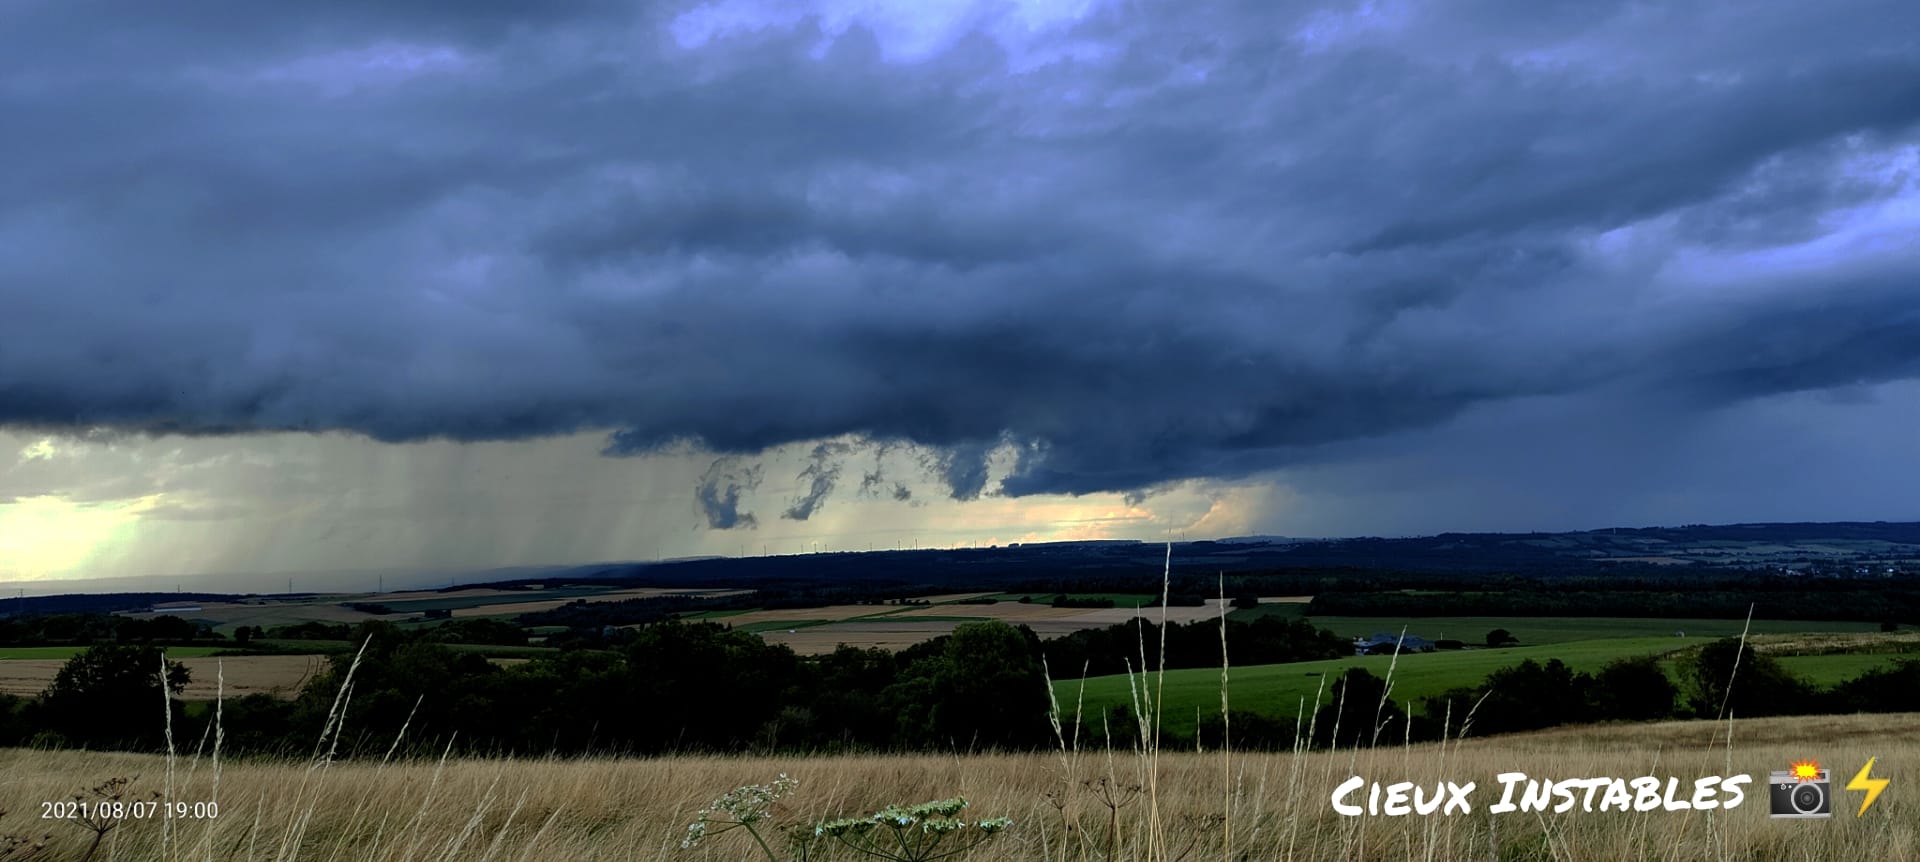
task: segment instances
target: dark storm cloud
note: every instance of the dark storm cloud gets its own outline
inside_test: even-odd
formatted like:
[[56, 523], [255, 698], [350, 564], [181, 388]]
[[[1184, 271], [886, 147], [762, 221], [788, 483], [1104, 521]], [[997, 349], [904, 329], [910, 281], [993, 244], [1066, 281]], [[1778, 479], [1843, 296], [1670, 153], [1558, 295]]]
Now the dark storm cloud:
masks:
[[951, 497], [956, 500], [967, 501], [976, 499], [984, 492], [988, 480], [989, 460], [993, 447], [993, 443], [965, 443], [947, 447], [927, 460], [927, 468], [949, 488]]
[[796, 478], [802, 484], [802, 492], [782, 515], [787, 519], [801, 521], [807, 520], [822, 506], [837, 484], [841, 470], [839, 459], [852, 452], [852, 447], [843, 443], [822, 443], [815, 446], [810, 455], [808, 464]]
[[[730, 457], [845, 435], [920, 448], [952, 497], [1145, 489], [1186, 477], [1240, 475], [1288, 463], [1312, 447], [1436, 426], [1479, 404], [1601, 391], [1697, 405], [1914, 377], [1920, 250], [1874, 239], [1875, 205], [1910, 190], [1920, 111], [1920, 6], [1911, 3], [1543, 4], [1442, 3], [1284, 10], [1265, 2], [1103, 7], [1074, 27], [1012, 47], [975, 32], [927, 58], [902, 63], [859, 25], [829, 40], [817, 22], [736, 29], [689, 48], [669, 36], [679, 9], [646, 3], [301, 3], [224, 7], [34, 3], [0, 12], [0, 162], [10, 166], [0, 197], [0, 426], [228, 434], [270, 429], [347, 430], [383, 440], [520, 438], [608, 428], [613, 455], [693, 443]], [[700, 511], [716, 529], [754, 524], [739, 502], [760, 474], [724, 456], [698, 485]], [[845, 453], [814, 451], [787, 517], [809, 518], [834, 489]], [[1012, 475], [990, 488], [989, 454], [1009, 446]], [[1022, 59], [1070, 46], [1076, 59], [1028, 66]]]
[[731, 458], [720, 458], [713, 462], [697, 484], [695, 491], [696, 500], [709, 528], [718, 530], [741, 528], [751, 529], [757, 525], [757, 519], [752, 513], [741, 511], [741, 497], [759, 487], [763, 474], [761, 467], [744, 465]]

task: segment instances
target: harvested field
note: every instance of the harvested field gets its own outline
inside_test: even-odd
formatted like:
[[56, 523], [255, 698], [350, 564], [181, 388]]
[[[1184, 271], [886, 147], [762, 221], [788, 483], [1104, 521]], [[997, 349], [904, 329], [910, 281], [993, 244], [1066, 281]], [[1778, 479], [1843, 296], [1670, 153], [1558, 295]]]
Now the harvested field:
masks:
[[[1162, 609], [1158, 605], [1140, 608], [1058, 608], [1038, 603], [1001, 602], [991, 605], [966, 605], [963, 614], [954, 606], [922, 608], [898, 614], [902, 618], [933, 616], [943, 617], [963, 615], [1002, 620], [1011, 624], [1069, 621], [1074, 625], [1064, 631], [1088, 628], [1098, 628], [1131, 621], [1138, 615], [1156, 623], [1162, 619]], [[1219, 619], [1221, 601], [1209, 598], [1206, 605], [1195, 607], [1169, 607], [1164, 610], [1167, 622], [1189, 622]]]
[[670, 595], [702, 595], [715, 597], [741, 594], [739, 590], [696, 590], [649, 588], [637, 588], [591, 595], [489, 604], [454, 609], [450, 612], [455, 618], [536, 613], [551, 610], [577, 602], [591, 604]]
[[876, 605], [840, 605], [811, 608], [792, 608], [769, 610], [757, 610], [728, 616], [719, 621], [737, 626], [744, 626], [759, 623], [813, 621], [823, 620], [836, 621], [871, 615], [885, 614], [900, 609], [896, 606]]
[[198, 611], [162, 611], [151, 613], [128, 613], [123, 615], [137, 619], [150, 619], [156, 616], [169, 615], [212, 623], [223, 628], [236, 625], [259, 625], [265, 627], [291, 625], [310, 621], [356, 623], [381, 617], [341, 606], [336, 599], [311, 601], [289, 602], [269, 600], [203, 604]]
[[815, 655], [831, 653], [841, 644], [863, 648], [902, 649], [944, 634], [949, 634], [958, 623], [950, 622], [875, 621], [827, 624], [797, 629], [790, 632], [785, 630], [762, 632], [761, 637], [770, 644], [785, 644], [801, 655]]
[[[1002, 602], [991, 605], [942, 605], [859, 619], [824, 615], [835, 608], [760, 611], [729, 617], [726, 621], [738, 625], [759, 622], [841, 620], [788, 631], [765, 631], [761, 636], [770, 643], [786, 644], [802, 655], [832, 652], [839, 644], [867, 648], [898, 649], [946, 634], [970, 620], [997, 620], [1028, 627], [1043, 638], [1059, 637], [1078, 631], [1131, 622], [1137, 616], [1156, 623], [1161, 620], [1161, 608], [1117, 608], [1109, 609], [1055, 608], [1048, 605]], [[1220, 601], [1212, 598], [1204, 607], [1167, 607], [1166, 621], [1183, 623], [1217, 620], [1220, 613]], [[874, 612], [873, 606], [846, 606]]]
[[[1099, 609], [1082, 612], [1083, 616], [1073, 617], [1074, 621], [1083, 623], [1082, 628], [1099, 628], [1132, 621], [1138, 616], [1158, 624], [1163, 618], [1163, 611], [1159, 605], [1137, 609], [1127, 608]], [[1164, 620], [1170, 623], [1190, 623], [1200, 621], [1216, 621], [1222, 616], [1222, 602], [1218, 599], [1207, 599], [1204, 606], [1176, 606], [1164, 608]]]
[[[1056, 608], [1046, 604], [1002, 601], [992, 605], [937, 605], [890, 612], [892, 606], [844, 606], [752, 612], [729, 616], [724, 620], [736, 626], [784, 622], [812, 624], [789, 632], [781, 630], [761, 632], [767, 642], [788, 645], [800, 654], [825, 654], [843, 644], [865, 648], [899, 649], [952, 632], [955, 627], [971, 620], [996, 620], [1028, 627], [1043, 638], [1059, 637], [1078, 631], [1127, 623], [1138, 617], [1157, 623], [1162, 619], [1162, 608]], [[1202, 607], [1166, 607], [1165, 618], [1168, 622], [1186, 623], [1217, 620], [1221, 612], [1221, 601], [1212, 598]], [[1304, 596], [1285, 599], [1263, 599], [1264, 602], [1302, 601]]]
[[1909, 654], [1920, 659], [1920, 632], [1812, 632], [1801, 634], [1756, 635], [1751, 639], [1756, 653], [1778, 656], [1797, 655], [1801, 656], [1868, 653], [1879, 654]]
[[[327, 669], [326, 657], [316, 655], [294, 655], [290, 656], [248, 656], [188, 658], [180, 660], [188, 669], [191, 679], [182, 696], [188, 700], [213, 700], [223, 668], [225, 697], [233, 698], [261, 692], [289, 698], [296, 694], [309, 678]], [[52, 682], [65, 662], [57, 660], [0, 661], [0, 693], [21, 696], [37, 696]]]
[[941, 594], [916, 598], [938, 604], [957, 602], [978, 597], [994, 595], [990, 592], [972, 592], [966, 593]]
[[[1092, 608], [1057, 608], [1041, 603], [1025, 604], [1004, 601], [989, 605], [941, 606], [911, 609], [896, 615], [903, 619], [918, 617], [945, 617], [961, 615], [1000, 620], [1015, 624], [1039, 620], [1052, 620], [1072, 618], [1094, 612]], [[1131, 608], [1125, 612], [1131, 614]]]

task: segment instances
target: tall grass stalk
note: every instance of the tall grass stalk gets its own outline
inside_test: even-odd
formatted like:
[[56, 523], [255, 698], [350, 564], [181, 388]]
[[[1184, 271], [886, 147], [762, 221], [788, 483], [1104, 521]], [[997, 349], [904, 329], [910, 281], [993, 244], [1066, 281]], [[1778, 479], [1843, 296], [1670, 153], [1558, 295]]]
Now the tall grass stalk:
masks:
[[[176, 755], [173, 733], [172, 713], [173, 697], [168, 678], [168, 667], [164, 649], [159, 654], [161, 691], [163, 696], [163, 723], [166, 752], [165, 789], [163, 799], [169, 802], [174, 798], [174, 782]], [[172, 840], [172, 818], [168, 817], [162, 821], [161, 856], [174, 860]]]
[[[1217, 574], [1220, 604], [1219, 629], [1221, 652], [1221, 693], [1220, 705], [1222, 724], [1222, 737], [1221, 741], [1223, 812], [1225, 818], [1222, 847], [1222, 861], [1230, 860], [1233, 844], [1234, 785], [1232, 772], [1231, 741], [1231, 726], [1229, 694], [1229, 670], [1230, 666], [1227, 637], [1227, 604], [1224, 589], [1224, 572]], [[1196, 720], [1196, 730], [1199, 724]]]

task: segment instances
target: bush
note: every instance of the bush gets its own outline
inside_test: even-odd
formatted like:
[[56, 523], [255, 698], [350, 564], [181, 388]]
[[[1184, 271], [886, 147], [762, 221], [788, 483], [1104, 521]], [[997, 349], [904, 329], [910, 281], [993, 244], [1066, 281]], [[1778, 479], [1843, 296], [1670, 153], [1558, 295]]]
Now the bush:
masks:
[[[164, 661], [162, 649], [152, 646], [96, 645], [75, 656], [63, 666], [41, 698], [42, 727], [57, 729], [73, 743], [96, 746], [151, 749], [162, 745], [165, 721], [159, 716], [144, 721], [162, 702], [163, 667], [166, 686], [174, 691], [185, 686], [190, 677], [184, 664]], [[178, 700], [166, 701], [176, 723], [183, 721], [184, 713]]]
[[1612, 661], [1594, 677], [1590, 699], [1594, 717], [1603, 720], [1646, 721], [1673, 717], [1679, 692], [1655, 658], [1649, 656]]
[[1313, 721], [1313, 744], [1318, 747], [1353, 747], [1357, 745], [1372, 746], [1377, 740], [1400, 741], [1406, 730], [1399, 724], [1406, 720], [1403, 711], [1394, 701], [1386, 697], [1386, 681], [1362, 668], [1350, 668], [1329, 687], [1330, 701], [1318, 710]]
[[1693, 669], [1694, 692], [1691, 705], [1695, 714], [1702, 717], [1720, 716], [1723, 707], [1732, 714], [1744, 717], [1801, 714], [1815, 710], [1815, 692], [1811, 685], [1788, 672], [1774, 659], [1757, 653], [1751, 645], [1743, 645], [1737, 638], [1725, 638], [1702, 647]]

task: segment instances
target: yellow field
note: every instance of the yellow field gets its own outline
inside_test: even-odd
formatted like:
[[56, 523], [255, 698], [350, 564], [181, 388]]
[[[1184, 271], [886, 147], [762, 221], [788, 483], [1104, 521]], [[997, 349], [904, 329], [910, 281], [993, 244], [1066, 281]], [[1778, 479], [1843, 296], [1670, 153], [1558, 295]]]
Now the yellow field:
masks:
[[[0, 750], [1, 831], [51, 837], [43, 858], [78, 859], [92, 833], [72, 823], [40, 820], [41, 802], [67, 799], [111, 777], [136, 776], [128, 797], [220, 803], [212, 820], [126, 822], [109, 833], [95, 859], [504, 860], [746, 860], [763, 858], [742, 833], [719, 835], [688, 852], [678, 845], [697, 809], [727, 789], [788, 773], [801, 783], [776, 818], [800, 822], [868, 812], [884, 804], [965, 795], [973, 816], [1009, 815], [1017, 822], [1005, 835], [966, 858], [977, 860], [1394, 860], [1899, 860], [1920, 858], [1920, 715], [1756, 719], [1728, 725], [1693, 723], [1566, 729], [1515, 737], [1326, 754], [1163, 753], [1156, 766], [1135, 754], [939, 755], [805, 758], [675, 757], [647, 760], [465, 760], [395, 764], [341, 763], [310, 771], [298, 763], [177, 761], [171, 772], [162, 756]], [[1834, 769], [1835, 815], [1829, 820], [1770, 820], [1765, 785], [1749, 785], [1745, 802], [1734, 810], [1490, 814], [1496, 772], [1516, 770], [1542, 778], [1758, 775], [1810, 756]], [[1443, 817], [1339, 817], [1330, 810], [1330, 790], [1353, 773], [1386, 781], [1477, 781], [1472, 813]], [[1861, 795], [1841, 786], [1870, 755], [1891, 787], [1864, 816], [1854, 816]], [[1114, 821], [1096, 793], [1101, 777], [1122, 788]]]
[[[178, 660], [190, 670], [190, 682], [181, 696], [187, 700], [213, 700], [223, 667], [225, 697], [232, 698], [258, 693], [265, 693], [288, 698], [294, 697], [309, 678], [327, 669], [326, 657], [317, 655], [275, 655], [271, 656], [239, 656], [216, 658], [187, 658]], [[65, 660], [0, 660], [0, 693], [25, 697], [39, 695], [55, 677]]]

